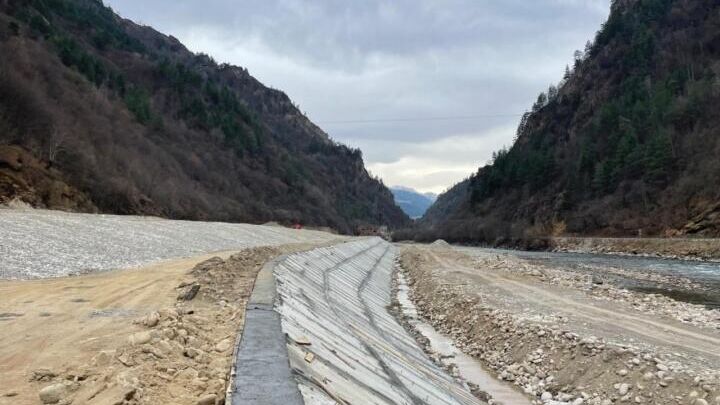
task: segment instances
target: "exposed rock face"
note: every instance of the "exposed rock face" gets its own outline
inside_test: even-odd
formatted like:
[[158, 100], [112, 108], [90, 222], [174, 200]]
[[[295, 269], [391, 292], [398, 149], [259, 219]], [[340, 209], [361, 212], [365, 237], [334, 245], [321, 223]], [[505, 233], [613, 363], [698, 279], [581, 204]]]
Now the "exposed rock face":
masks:
[[690, 234], [716, 237], [720, 236], [720, 202], [716, 203], [717, 204], [712, 205], [690, 220], [682, 229], [682, 234]]
[[20, 147], [14, 146], [0, 146], [0, 204], [6, 204], [16, 200], [23, 201], [35, 207], [86, 212], [97, 212], [96, 208], [84, 193], [64, 182], [60, 173], [34, 157], [31, 153]]

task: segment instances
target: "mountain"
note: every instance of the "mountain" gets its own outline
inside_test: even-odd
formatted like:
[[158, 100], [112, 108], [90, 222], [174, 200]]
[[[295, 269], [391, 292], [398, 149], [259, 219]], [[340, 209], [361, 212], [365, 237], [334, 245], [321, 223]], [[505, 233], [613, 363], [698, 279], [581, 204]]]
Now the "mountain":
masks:
[[428, 208], [433, 204], [437, 197], [434, 193], [421, 193], [411, 188], [396, 186], [390, 188], [396, 204], [411, 218], [419, 218], [423, 216]]
[[611, 236], [685, 235], [720, 236], [720, 115], [716, 112], [720, 101], [720, 2], [701, 0], [615, 0], [609, 18], [583, 52], [577, 52], [575, 62], [560, 83], [541, 94], [532, 109], [522, 118], [513, 147], [496, 153], [492, 162], [442, 196], [421, 222], [424, 226], [416, 237], [428, 240], [441, 237], [453, 241], [491, 241], [565, 234]]
[[243, 68], [217, 63], [207, 55], [190, 53], [177, 39], [121, 18], [98, 0], [0, 0], [0, 119], [0, 202], [18, 198], [39, 207], [125, 214], [147, 214], [180, 219], [255, 222], [275, 221], [332, 227], [347, 233], [362, 225], [402, 226], [410, 219], [394, 204], [391, 192], [365, 170], [361, 152], [333, 141], [297, 109], [285, 93], [264, 86]]

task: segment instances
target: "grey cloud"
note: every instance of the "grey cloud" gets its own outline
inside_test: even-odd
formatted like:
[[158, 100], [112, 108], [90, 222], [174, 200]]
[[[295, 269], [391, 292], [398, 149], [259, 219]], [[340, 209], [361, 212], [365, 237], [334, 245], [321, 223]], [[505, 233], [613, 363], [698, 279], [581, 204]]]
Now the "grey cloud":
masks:
[[[561, 78], [565, 65], [570, 63], [573, 51], [592, 38], [608, 14], [610, 0], [369, 0], [358, 1], [322, 0], [204, 0], [111, 0], [105, 1], [123, 15], [177, 37], [195, 51], [204, 51], [220, 61], [247, 67], [251, 73], [270, 86], [284, 90], [335, 139], [363, 148], [366, 162], [382, 176], [410, 182], [406, 185], [436, 191], [451, 185], [440, 182], [461, 180], [465, 175], [452, 173], [486, 163], [491, 151], [511, 142], [518, 117], [508, 116], [462, 120], [336, 124], [331, 121], [400, 118], [418, 118], [522, 113], [531, 105], [538, 93]], [[411, 173], [414, 165], [436, 165], [438, 174], [417, 179], [397, 173]], [[458, 153], [447, 140], [462, 136], [469, 152]], [[430, 160], [428, 148], [433, 148]]]

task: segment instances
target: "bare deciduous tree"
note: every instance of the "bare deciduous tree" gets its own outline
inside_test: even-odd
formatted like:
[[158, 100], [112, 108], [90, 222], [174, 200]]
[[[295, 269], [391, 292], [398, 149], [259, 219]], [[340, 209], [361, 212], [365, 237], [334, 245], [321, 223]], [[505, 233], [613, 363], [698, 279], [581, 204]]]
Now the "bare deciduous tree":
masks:
[[64, 147], [67, 133], [63, 130], [59, 129], [58, 127], [54, 126], [51, 131], [47, 146], [47, 151], [48, 167], [52, 167], [53, 163], [55, 162], [59, 154], [64, 151]]

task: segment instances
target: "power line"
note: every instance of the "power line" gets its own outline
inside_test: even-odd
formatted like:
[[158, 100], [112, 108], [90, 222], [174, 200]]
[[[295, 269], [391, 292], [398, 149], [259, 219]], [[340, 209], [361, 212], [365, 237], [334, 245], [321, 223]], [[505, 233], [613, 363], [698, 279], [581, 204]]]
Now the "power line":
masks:
[[510, 117], [520, 117], [524, 114], [484, 114], [482, 115], [456, 116], [424, 117], [410, 118], [394, 118], [372, 119], [341, 120], [329, 121], [319, 121], [316, 123], [322, 125], [333, 124], [352, 124], [375, 123], [411, 122], [445, 121], [466, 120], [485, 118]]

